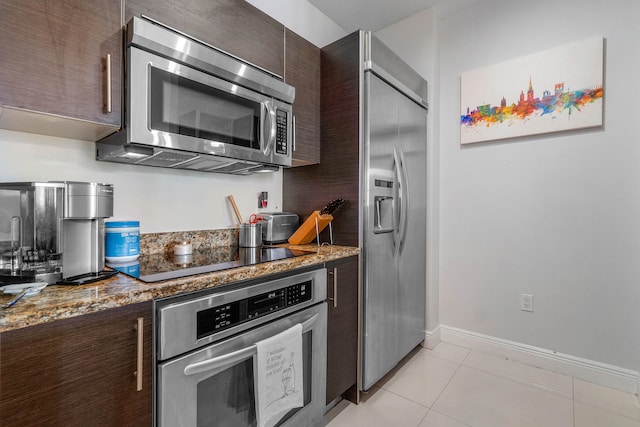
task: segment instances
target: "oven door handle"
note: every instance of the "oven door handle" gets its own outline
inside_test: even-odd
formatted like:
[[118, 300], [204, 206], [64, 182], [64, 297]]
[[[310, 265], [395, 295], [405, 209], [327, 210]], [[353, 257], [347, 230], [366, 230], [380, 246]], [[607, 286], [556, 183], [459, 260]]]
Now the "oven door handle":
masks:
[[233, 365], [250, 358], [256, 353], [256, 346], [252, 345], [243, 349], [214, 358], [191, 364], [185, 367], [184, 374], [187, 376], [193, 375], [212, 370], [219, 369], [228, 365]]
[[[252, 357], [257, 351], [257, 347], [254, 343], [254, 345], [217, 357], [188, 365], [184, 369], [184, 375], [189, 376], [212, 370], [221, 369], [227, 366], [235, 364]], [[318, 318], [319, 314], [314, 314], [314, 315], [302, 323], [302, 332], [305, 333], [311, 328]]]

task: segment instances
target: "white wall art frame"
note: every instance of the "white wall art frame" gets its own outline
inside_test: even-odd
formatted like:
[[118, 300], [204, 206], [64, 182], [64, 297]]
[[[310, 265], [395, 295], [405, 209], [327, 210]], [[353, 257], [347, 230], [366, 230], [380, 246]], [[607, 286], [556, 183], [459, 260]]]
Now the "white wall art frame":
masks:
[[461, 74], [460, 142], [465, 144], [577, 129], [603, 126], [603, 86], [604, 38], [599, 36]]

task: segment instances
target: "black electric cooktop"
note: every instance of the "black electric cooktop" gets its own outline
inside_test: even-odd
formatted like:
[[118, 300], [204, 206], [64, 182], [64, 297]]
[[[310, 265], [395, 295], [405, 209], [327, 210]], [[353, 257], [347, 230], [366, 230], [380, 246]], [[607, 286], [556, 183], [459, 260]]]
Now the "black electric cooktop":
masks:
[[226, 247], [195, 251], [188, 255], [161, 254], [141, 255], [136, 261], [125, 263], [107, 263], [107, 266], [145, 282], [154, 282], [178, 278], [193, 275], [218, 271], [233, 268], [251, 265], [310, 254], [315, 252], [289, 249], [280, 247], [265, 246], [257, 248]]

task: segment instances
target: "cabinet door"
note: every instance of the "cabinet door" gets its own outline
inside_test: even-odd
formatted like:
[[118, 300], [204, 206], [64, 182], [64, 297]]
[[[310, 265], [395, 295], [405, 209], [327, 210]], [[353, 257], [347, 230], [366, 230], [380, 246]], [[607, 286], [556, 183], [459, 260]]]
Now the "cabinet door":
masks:
[[[50, 426], [150, 426], [152, 422], [152, 302], [147, 302], [5, 332], [0, 335], [0, 418], [5, 426], [43, 425]], [[143, 351], [142, 390], [137, 392], [138, 334], [137, 330], [138, 318], [143, 318]]]
[[284, 26], [263, 12], [243, 0], [183, 0], [179, 1], [157, 0], [125, 0], [125, 19], [127, 23], [133, 16], [145, 15], [173, 28], [280, 76], [284, 75]]
[[289, 168], [283, 170], [283, 210], [298, 213], [302, 221], [312, 212], [338, 196], [347, 202], [336, 212], [333, 228], [334, 243], [340, 245], [359, 246], [360, 168], [360, 120], [360, 72], [361, 63], [359, 54], [360, 40], [358, 31], [321, 49], [321, 121], [321, 163], [307, 167]]
[[[0, 105], [89, 121], [119, 127], [121, 123], [121, 61], [122, 51], [121, 10], [120, 0], [0, 0], [0, 40], [0, 57], [2, 61], [0, 68]], [[106, 112], [107, 82], [106, 55], [111, 54], [111, 113]]]
[[327, 288], [328, 300], [327, 342], [327, 376], [326, 399], [327, 404], [353, 387], [348, 396], [349, 400], [357, 401], [357, 370], [358, 348], [358, 272], [359, 268], [358, 257], [356, 256], [341, 260], [327, 263], [328, 279]]
[[293, 153], [293, 166], [307, 165], [320, 163], [320, 49], [294, 32], [285, 29], [285, 49], [286, 53], [285, 72], [285, 82], [295, 87], [296, 93], [293, 109], [293, 113], [296, 121], [295, 130], [295, 143]]

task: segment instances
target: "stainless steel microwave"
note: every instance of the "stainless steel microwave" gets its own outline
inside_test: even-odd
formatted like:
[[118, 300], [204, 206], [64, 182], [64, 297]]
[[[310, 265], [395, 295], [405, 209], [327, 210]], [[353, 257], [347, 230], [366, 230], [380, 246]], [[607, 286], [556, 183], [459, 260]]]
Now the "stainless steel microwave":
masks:
[[291, 166], [292, 136], [292, 105], [296, 90], [271, 73], [150, 19], [134, 17], [127, 26], [126, 41], [124, 128], [97, 142], [97, 159], [101, 160], [152, 166], [238, 174], [277, 170], [281, 166]]

